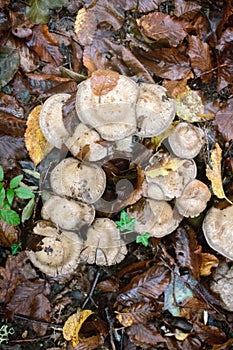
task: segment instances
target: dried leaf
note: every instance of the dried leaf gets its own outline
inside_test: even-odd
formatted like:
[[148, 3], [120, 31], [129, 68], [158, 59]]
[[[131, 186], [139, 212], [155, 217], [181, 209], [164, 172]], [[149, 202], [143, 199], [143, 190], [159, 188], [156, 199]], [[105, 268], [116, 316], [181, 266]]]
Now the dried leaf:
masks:
[[124, 309], [120, 312], [116, 312], [116, 317], [121, 324], [125, 327], [129, 327], [133, 325], [134, 324], [138, 324], [140, 323], [145, 324], [146, 322], [152, 315], [155, 310], [155, 305], [151, 303], [136, 303], [129, 307]]
[[79, 343], [79, 332], [82, 325], [85, 321], [93, 312], [90, 310], [80, 310], [78, 309], [76, 313], [70, 316], [66, 321], [63, 327], [63, 335], [65, 339], [72, 342], [72, 346], [74, 347], [78, 345]]
[[4, 113], [0, 111], [0, 132], [1, 132], [5, 134], [17, 137], [22, 137], [24, 134], [26, 127], [26, 121], [15, 117], [5, 112]]
[[31, 112], [28, 118], [27, 123], [27, 129], [25, 133], [25, 141], [26, 147], [29, 153], [30, 158], [32, 159], [36, 167], [40, 162], [41, 162], [52, 149], [53, 147], [44, 137], [42, 132], [40, 128], [39, 117], [40, 119], [40, 112], [43, 106], [39, 105], [38, 104]]
[[217, 267], [219, 263], [219, 259], [215, 256], [213, 254], [205, 253], [201, 253], [201, 258], [200, 275], [203, 276], [208, 276], [210, 275], [212, 271], [211, 272], [212, 267]]
[[26, 9], [27, 11], [27, 15], [31, 22], [37, 24], [44, 23], [48, 23], [49, 19], [49, 9], [55, 9], [63, 6], [67, 1], [68, 0], [56, 0], [55, 2], [52, 0], [28, 0], [28, 5]]
[[14, 96], [5, 94], [1, 92], [0, 95], [0, 111], [3, 115], [5, 113], [18, 118], [17, 120], [25, 118], [24, 117], [24, 111], [17, 100]]
[[183, 0], [174, 0], [175, 7], [174, 11], [174, 15], [177, 17], [180, 17], [186, 19], [186, 20], [190, 20], [201, 10], [202, 6], [200, 5], [195, 1], [191, 0], [187, 1]]
[[162, 133], [157, 136], [151, 138], [152, 145], [153, 144], [155, 144], [156, 148], [156, 152], [157, 151], [159, 147], [160, 147], [162, 143], [169, 135], [175, 128], [175, 127], [178, 123], [177, 120], [176, 122], [172, 122], [168, 128]]
[[112, 279], [107, 279], [103, 281], [102, 281], [97, 284], [97, 288], [101, 290], [102, 292], [106, 293], [110, 292], [112, 293], [116, 293], [119, 289], [119, 281]]
[[161, 334], [161, 330], [157, 328], [154, 324], [151, 323], [147, 324], [149, 323], [146, 324], [137, 324], [133, 325], [127, 329], [127, 333], [130, 338], [132, 342], [139, 346], [142, 346], [144, 350], [145, 349], [152, 349], [150, 348], [155, 346], [154, 345], [158, 346], [158, 344], [163, 344], [166, 349], [176, 350], [174, 349], [176, 348], [167, 347], [167, 338], [169, 337], [163, 337]]
[[217, 327], [213, 326], [207, 326], [203, 324], [200, 322], [195, 322], [193, 325], [193, 330], [194, 330], [196, 335], [200, 338], [201, 341], [209, 345], [213, 345], [220, 342], [224, 342], [226, 339], [226, 335], [223, 331]]
[[10, 225], [2, 220], [1, 218], [0, 220], [0, 245], [7, 247], [10, 247], [11, 245], [16, 243], [19, 242], [20, 234], [20, 230], [19, 228], [12, 225]]
[[159, 6], [165, 1], [163, 0], [149, 0], [151, 1], [145, 0], [139, 0], [141, 1], [137, 2], [137, 10], [141, 13], [145, 13], [153, 11], [158, 10]]
[[117, 72], [115, 72], [108, 70], [101, 70], [101, 69], [94, 72], [91, 77], [91, 88], [94, 95], [98, 96], [102, 96], [108, 93], [114, 89], [118, 83], [120, 76]]
[[164, 165], [163, 163], [161, 167], [160, 163], [158, 167], [157, 163], [155, 166], [150, 166], [149, 170], [146, 170], [145, 172], [146, 176], [150, 177], [151, 178], [155, 178], [158, 176], [164, 176], [168, 175], [171, 171], [175, 171], [181, 167], [185, 162], [187, 160], [175, 158], [171, 158], [169, 157], [165, 163]]
[[75, 22], [75, 32], [77, 36], [79, 43], [84, 46], [89, 45], [91, 45], [96, 31], [97, 26], [97, 22], [96, 18], [95, 13], [87, 10], [88, 9], [83, 8], [78, 11]]
[[225, 105], [217, 112], [215, 117], [214, 124], [217, 125], [218, 129], [222, 134], [224, 138], [226, 141], [230, 141], [233, 140], [233, 125], [232, 121], [233, 115], [232, 111], [233, 109], [233, 99], [229, 99]]
[[6, 135], [2, 135], [4, 136], [0, 136], [0, 164], [4, 167], [5, 171], [7, 169], [11, 169], [16, 166], [16, 160], [20, 160], [25, 158], [27, 154], [27, 152], [24, 143], [24, 138], [15, 137]]
[[215, 149], [211, 152], [210, 167], [207, 163], [206, 170], [206, 175], [211, 182], [213, 193], [220, 199], [224, 198], [232, 204], [226, 197], [223, 189], [221, 171], [222, 151], [222, 150], [218, 143], [215, 144]]
[[100, 335], [93, 335], [95, 336], [87, 337], [88, 338], [83, 337], [79, 337], [79, 343], [77, 346], [73, 347], [72, 344], [68, 344], [68, 349], [66, 350], [95, 350], [101, 347], [101, 344], [102, 346], [104, 342], [104, 338]]
[[140, 18], [138, 21], [138, 25], [142, 28], [144, 34], [150, 38], [155, 39], [153, 40], [167, 39], [171, 46], [176, 46], [186, 37], [188, 32], [193, 29], [190, 23], [183, 20], [179, 20], [175, 18], [161, 12], [154, 12]]

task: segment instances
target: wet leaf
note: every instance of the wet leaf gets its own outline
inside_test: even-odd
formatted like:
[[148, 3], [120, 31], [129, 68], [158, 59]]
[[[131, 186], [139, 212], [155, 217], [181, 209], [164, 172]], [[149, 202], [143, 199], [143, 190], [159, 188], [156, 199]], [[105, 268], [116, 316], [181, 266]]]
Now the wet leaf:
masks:
[[95, 336], [87, 337], [88, 338], [83, 337], [79, 337], [79, 343], [77, 346], [73, 347], [72, 344], [68, 344], [68, 349], [66, 350], [95, 350], [99, 348], [104, 342], [104, 340], [102, 336], [100, 335], [93, 335]]
[[143, 0], [139, 0], [141, 1], [137, 2], [137, 10], [141, 13], [145, 13], [153, 11], [158, 9], [160, 4], [164, 2], [164, 0], [149, 0], [151, 1]]
[[69, 317], [66, 321], [63, 327], [63, 335], [65, 339], [72, 342], [72, 346], [74, 347], [78, 345], [79, 343], [79, 332], [82, 325], [88, 317], [92, 314], [93, 314], [93, 311], [89, 310], [77, 310], [77, 312]]
[[24, 139], [22, 138], [14, 137], [6, 135], [2, 135], [4, 136], [0, 136], [0, 163], [4, 166], [4, 170], [11, 169], [15, 166], [16, 166], [16, 160], [20, 160], [25, 158], [27, 154], [24, 143]]
[[149, 323], [145, 323], [147, 324], [137, 324], [133, 325], [127, 329], [127, 333], [130, 338], [132, 342], [139, 346], [142, 346], [144, 350], [145, 349], [150, 349], [156, 344], [158, 347], [158, 344], [163, 344], [166, 349], [168, 348], [174, 350], [176, 349], [165, 346], [167, 345], [167, 339], [165, 339], [169, 337], [163, 337], [161, 334], [161, 330], [157, 328], [156, 328], [155, 324]]
[[118, 73], [108, 70], [97, 70], [92, 74], [91, 79], [91, 88], [94, 95], [98, 96], [102, 96], [108, 93], [113, 90], [116, 86], [120, 77]]
[[51, 150], [53, 147], [45, 138], [40, 128], [39, 118], [42, 107], [43, 106], [39, 105], [34, 108], [31, 112], [28, 118], [27, 123], [27, 129], [25, 133], [25, 143], [30, 157], [33, 161], [36, 167], [46, 156]]
[[171, 158], [169, 157], [165, 163], [166, 164], [161, 164], [153, 166], [153, 165], [147, 170], [145, 172], [146, 176], [150, 177], [151, 178], [155, 178], [158, 176], [164, 176], [168, 175], [171, 171], [175, 171], [181, 167], [185, 162], [186, 160], [175, 158]]
[[0, 88], [4, 86], [13, 78], [19, 67], [19, 54], [17, 50], [13, 48], [5, 46], [0, 48]]
[[68, 0], [56, 0], [55, 2], [52, 0], [29, 0], [28, 3], [27, 11], [27, 15], [31, 22], [37, 24], [44, 23], [48, 23], [49, 19], [49, 9], [55, 9], [63, 6], [67, 1]]
[[127, 308], [125, 308], [120, 312], [116, 312], [116, 317], [121, 324], [125, 327], [129, 327], [133, 325], [134, 324], [138, 324], [140, 323], [145, 324], [148, 319], [152, 316], [154, 309], [155, 311], [155, 307], [156, 306], [151, 303], [137, 303]]
[[183, 0], [175, 0], [174, 3], [175, 5], [174, 14], [176, 17], [180, 17], [186, 19], [186, 20], [190, 20], [201, 10], [202, 6], [195, 1], [191, 0], [187, 1]]
[[75, 22], [75, 32], [77, 36], [79, 43], [84, 46], [89, 45], [92, 43], [97, 27], [97, 22], [96, 18], [95, 13], [87, 10], [88, 9], [83, 8], [78, 11]]
[[212, 267], [217, 267], [219, 263], [219, 259], [215, 256], [213, 254], [205, 253], [201, 253], [201, 258], [200, 275], [203, 276], [208, 276], [210, 275], [212, 271], [211, 272]]
[[193, 330], [194, 328], [195, 333], [200, 339], [201, 341], [206, 343], [209, 345], [213, 345], [220, 342], [224, 342], [226, 339], [226, 334], [221, 330], [217, 327], [213, 326], [207, 326], [199, 322], [195, 322], [193, 325]]
[[19, 228], [9, 224], [0, 219], [0, 245], [7, 247], [9, 247], [13, 244], [18, 242], [20, 237], [20, 230]]
[[214, 124], [217, 125], [218, 129], [222, 134], [225, 140], [228, 141], [233, 140], [233, 126], [232, 117], [233, 103], [233, 99], [229, 99], [221, 109], [217, 112], [215, 117]]

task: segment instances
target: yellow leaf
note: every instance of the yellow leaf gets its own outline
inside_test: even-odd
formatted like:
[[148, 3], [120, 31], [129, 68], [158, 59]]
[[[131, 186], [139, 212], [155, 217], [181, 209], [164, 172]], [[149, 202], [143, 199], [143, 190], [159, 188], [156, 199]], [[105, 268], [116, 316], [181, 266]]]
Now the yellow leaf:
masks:
[[175, 329], [175, 338], [180, 341], [182, 341], [186, 339], [189, 335], [189, 333], [183, 333], [181, 330]]
[[225, 198], [228, 202], [233, 203], [228, 199], [226, 197], [223, 188], [222, 184], [221, 169], [222, 154], [222, 150], [218, 143], [216, 143], [215, 148], [212, 152], [210, 161], [211, 167], [207, 164], [206, 171], [206, 175], [211, 182], [212, 186], [213, 193], [220, 199]]
[[125, 327], [129, 327], [132, 326], [133, 322], [133, 320], [132, 316], [128, 313], [125, 312], [121, 313], [116, 311], [114, 312], [117, 313], [116, 317], [119, 322]]
[[29, 153], [30, 158], [31, 158], [35, 165], [35, 166], [39, 164], [51, 150], [53, 147], [44, 137], [40, 128], [39, 123], [40, 112], [42, 108], [43, 107], [39, 105], [34, 108], [31, 112], [28, 118], [27, 123], [27, 128], [25, 134], [25, 141], [26, 147]]
[[151, 138], [151, 142], [156, 145], [156, 150], [160, 147], [161, 143], [165, 140], [174, 129], [175, 127], [178, 123], [177, 121], [175, 122], [174, 122], [162, 133], [156, 136]]
[[218, 258], [213, 255], [214, 254], [205, 253], [201, 253], [201, 258], [200, 275], [203, 276], [209, 276], [211, 273], [211, 268], [214, 267], [218, 266], [219, 262]]
[[63, 327], [63, 335], [64, 337], [67, 341], [71, 341], [73, 347], [77, 346], [79, 342], [79, 332], [82, 325], [88, 317], [92, 314], [93, 314], [93, 311], [89, 310], [82, 310], [78, 309], [76, 313], [70, 316], [66, 321]]
[[145, 171], [145, 174], [149, 177], [154, 178], [158, 176], [164, 176], [168, 175], [171, 171], [175, 171], [183, 165], [186, 161], [186, 159], [180, 159], [176, 158], [172, 159], [168, 159], [168, 161], [164, 164], [161, 166], [157, 166], [159, 165], [149, 167], [148, 170]]

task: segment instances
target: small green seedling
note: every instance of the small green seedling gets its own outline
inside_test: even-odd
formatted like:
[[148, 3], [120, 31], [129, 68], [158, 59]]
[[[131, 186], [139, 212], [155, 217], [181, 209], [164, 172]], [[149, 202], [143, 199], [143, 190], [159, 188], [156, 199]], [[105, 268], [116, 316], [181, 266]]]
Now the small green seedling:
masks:
[[11, 251], [12, 255], [16, 255], [19, 254], [19, 253], [21, 249], [22, 243], [20, 242], [16, 243], [11, 245]]
[[22, 223], [29, 218], [32, 212], [34, 206], [35, 200], [35, 195], [30, 189], [26, 187], [20, 186], [20, 184], [23, 178], [23, 175], [15, 176], [17, 177], [12, 178], [9, 184], [9, 188], [4, 188], [4, 173], [3, 168], [0, 164], [0, 218], [5, 222], [11, 225], [16, 226], [20, 224], [20, 218], [18, 213], [10, 208], [12, 207], [15, 196], [22, 199], [30, 199], [30, 200], [23, 210], [22, 215]]
[[[121, 234], [126, 234], [131, 233], [135, 231], [135, 223], [136, 219], [134, 218], [130, 218], [125, 210], [122, 210], [120, 214], [120, 219], [119, 221], [115, 221], [116, 224], [118, 229], [120, 230]], [[140, 243], [144, 245], [144, 246], [148, 246], [148, 241], [150, 237], [150, 234], [147, 233], [147, 231], [136, 237], [136, 243]]]

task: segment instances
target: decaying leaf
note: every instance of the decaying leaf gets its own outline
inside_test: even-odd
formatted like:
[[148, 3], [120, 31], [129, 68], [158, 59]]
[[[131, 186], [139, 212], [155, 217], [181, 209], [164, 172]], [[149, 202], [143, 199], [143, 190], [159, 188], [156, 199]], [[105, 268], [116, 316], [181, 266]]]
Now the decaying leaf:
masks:
[[212, 267], [214, 267], [218, 266], [219, 262], [219, 260], [215, 255], [208, 253], [201, 253], [201, 258], [200, 275], [203, 276], [208, 276], [210, 275], [212, 271], [211, 272]]
[[109, 93], [109, 92], [115, 88], [118, 82], [120, 75], [116, 72], [108, 70], [104, 70], [100, 69], [93, 73], [91, 77], [91, 87], [94, 94], [94, 95], [98, 96], [102, 96]]
[[32, 159], [35, 165], [35, 166], [39, 164], [52, 149], [53, 147], [45, 138], [40, 128], [39, 122], [40, 112], [43, 106], [39, 105], [38, 104], [31, 112], [28, 118], [27, 123], [27, 129], [25, 133], [25, 143], [31, 159]]
[[156, 150], [160, 147], [162, 143], [169, 135], [175, 128], [175, 126], [179, 123], [176, 121], [171, 124], [170, 125], [164, 132], [156, 136], [151, 138], [151, 142], [156, 145]]
[[13, 244], [17, 243], [19, 241], [20, 233], [19, 227], [14, 226], [7, 223], [0, 219], [0, 245], [7, 247], [9, 247]]
[[211, 166], [207, 165], [206, 170], [206, 175], [211, 182], [212, 186], [213, 193], [220, 199], [224, 198], [232, 204], [230, 200], [226, 198], [223, 187], [222, 183], [221, 168], [222, 154], [222, 150], [218, 143], [216, 143], [215, 148], [212, 152], [211, 156], [210, 165]]
[[81, 8], [78, 12], [75, 22], [75, 32], [79, 41], [81, 45], [89, 45], [92, 43], [95, 33], [97, 25], [96, 17], [94, 12], [89, 11], [85, 8]]
[[157, 177], [158, 176], [164, 176], [168, 175], [171, 171], [175, 171], [181, 167], [186, 161], [187, 160], [175, 158], [170, 158], [170, 156], [167, 160], [167, 162], [161, 166], [156, 165], [155, 167], [151, 166], [149, 170], [145, 171], [145, 173], [148, 177], [153, 178]]
[[136, 303], [129, 307], [124, 309], [120, 312], [116, 312], [116, 317], [121, 324], [125, 327], [128, 327], [133, 325], [134, 324], [144, 323], [150, 318], [153, 313], [155, 309], [155, 305], [151, 303]]
[[0, 48], [0, 88], [4, 86], [13, 78], [15, 74], [18, 69], [20, 60], [18, 51], [16, 49], [9, 47], [5, 46]]
[[63, 335], [66, 340], [71, 341], [73, 347], [77, 346], [79, 343], [79, 332], [82, 325], [88, 317], [92, 314], [93, 314], [93, 311], [89, 310], [80, 310], [78, 309], [76, 313], [70, 316], [66, 321], [63, 327]]
[[230, 141], [233, 140], [233, 121], [232, 123], [233, 117], [233, 100], [231, 97], [225, 104], [216, 114], [215, 121], [214, 119], [214, 124], [217, 125], [218, 129], [222, 134], [224, 138], [226, 141]]
[[27, 15], [31, 22], [37, 24], [43, 23], [47, 23], [49, 20], [49, 9], [55, 9], [63, 6], [67, 1], [68, 0], [55, 0], [57, 1], [49, 0], [29, 0], [28, 2], [27, 11]]

